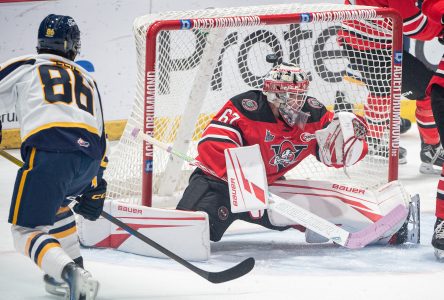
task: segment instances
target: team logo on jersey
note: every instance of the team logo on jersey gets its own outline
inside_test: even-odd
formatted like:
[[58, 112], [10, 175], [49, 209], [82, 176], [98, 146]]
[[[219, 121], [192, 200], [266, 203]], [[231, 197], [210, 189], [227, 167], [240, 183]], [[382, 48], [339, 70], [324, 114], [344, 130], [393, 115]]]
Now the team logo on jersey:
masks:
[[242, 103], [243, 108], [247, 110], [248, 111], [254, 111], [258, 109], [258, 106], [257, 102], [251, 99], [244, 99], [243, 98]]
[[308, 142], [316, 138], [315, 134], [307, 133], [308, 132], [304, 132], [300, 135], [300, 139], [304, 142]]
[[314, 108], [319, 109], [323, 107], [323, 104], [321, 103], [316, 99], [312, 98], [308, 98], [307, 101], [310, 106]]
[[90, 146], [90, 143], [86, 141], [81, 138], [80, 137], [77, 141], [77, 142], [79, 145], [79, 146], [87, 148]]
[[265, 142], [270, 142], [274, 140], [275, 136], [276, 135], [273, 135], [267, 128], [265, 138]]
[[290, 141], [286, 140], [279, 145], [272, 145], [271, 147], [275, 154], [271, 159], [269, 163], [272, 165], [277, 167], [279, 171], [288, 166], [294, 163], [299, 155], [300, 155], [302, 151], [308, 147], [307, 145], [293, 145]]

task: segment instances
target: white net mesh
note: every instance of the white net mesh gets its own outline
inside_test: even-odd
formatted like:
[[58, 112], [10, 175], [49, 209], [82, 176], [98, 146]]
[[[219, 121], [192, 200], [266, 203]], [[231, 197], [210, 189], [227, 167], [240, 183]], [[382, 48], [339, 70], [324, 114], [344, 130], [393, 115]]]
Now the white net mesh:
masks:
[[[311, 75], [309, 94], [323, 103], [331, 110], [339, 111], [346, 110], [366, 117], [371, 129], [370, 153], [363, 161], [347, 169], [350, 178], [340, 169], [328, 168], [313, 158], [308, 158], [286, 175], [290, 178], [326, 179], [340, 183], [354, 184], [366, 188], [374, 188], [387, 182], [390, 129], [391, 93], [392, 21], [378, 17], [373, 9], [366, 8], [366, 14], [345, 14], [365, 7], [333, 5], [300, 5], [296, 4], [180, 12], [171, 12], [140, 17], [135, 20], [134, 29], [136, 41], [138, 73], [137, 92], [132, 112], [123, 136], [111, 155], [107, 173], [109, 197], [140, 204], [142, 168], [142, 143], [134, 141], [129, 133], [133, 127], [143, 128], [144, 112], [145, 61], [146, 33], [150, 25], [157, 20], [204, 19], [194, 29], [162, 31], [157, 35], [154, 117], [154, 132], [154, 138], [174, 145], [175, 149], [194, 157], [196, 153], [196, 143], [209, 120], [230, 97], [248, 90], [261, 88], [264, 77], [273, 65], [265, 61], [266, 54], [275, 53], [281, 60], [298, 64]], [[173, 160], [165, 151], [154, 148], [153, 159], [153, 189], [155, 195], [168, 195], [184, 188], [192, 168], [178, 160]], [[302, 23], [260, 24], [259, 16], [308, 12], [325, 12], [343, 11], [341, 18], [358, 19], [351, 24], [343, 21], [321, 21]], [[338, 43], [338, 33], [343, 27], [344, 31], [339, 35], [346, 36], [351, 32], [357, 36], [365, 31], [366, 35], [379, 38], [382, 32], [385, 47], [380, 47], [374, 56], [364, 58], [355, 46], [363, 43], [351, 38], [347, 39], [348, 46]], [[232, 16], [249, 16], [242, 19], [218, 19], [219, 25], [223, 22], [232, 26], [206, 29], [209, 23], [206, 18], [234, 17]], [[370, 79], [376, 72], [380, 75], [376, 80]], [[328, 14], [321, 17], [328, 19]]]

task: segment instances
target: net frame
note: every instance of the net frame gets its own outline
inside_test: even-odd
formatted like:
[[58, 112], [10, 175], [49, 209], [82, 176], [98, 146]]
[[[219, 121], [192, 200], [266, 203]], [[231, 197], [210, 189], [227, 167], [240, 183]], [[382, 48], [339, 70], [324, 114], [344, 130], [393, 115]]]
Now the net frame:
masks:
[[[245, 15], [199, 18], [192, 18], [193, 15], [199, 15], [199, 12], [189, 12], [190, 18], [184, 18], [179, 14], [180, 18], [174, 19], [174, 14], [168, 19], [155, 21], [146, 29], [144, 92], [143, 98], [144, 102], [143, 112], [144, 118], [143, 131], [153, 137], [155, 127], [154, 117], [156, 90], [156, 61], [157, 37], [163, 31], [224, 28], [243, 26], [252, 26], [276, 24], [296, 24], [346, 20], [372, 18], [390, 18], [393, 23], [392, 64], [391, 99], [389, 138], [388, 176], [387, 181], [397, 180], [398, 176], [398, 161], [400, 114], [401, 82], [402, 70], [398, 53], [402, 53], [402, 18], [394, 9], [349, 6], [347, 11], [333, 5], [329, 5], [316, 12], [304, 11], [304, 6], [298, 6], [299, 12], [267, 15]], [[153, 202], [153, 154], [153, 145], [143, 142], [142, 193], [141, 205], [152, 206]], [[130, 127], [138, 124], [129, 124]]]

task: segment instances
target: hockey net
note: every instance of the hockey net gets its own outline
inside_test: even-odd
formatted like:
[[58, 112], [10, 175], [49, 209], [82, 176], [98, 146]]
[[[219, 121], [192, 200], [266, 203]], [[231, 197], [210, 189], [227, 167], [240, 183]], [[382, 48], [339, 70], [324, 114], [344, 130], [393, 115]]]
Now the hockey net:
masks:
[[309, 94], [325, 104], [328, 109], [338, 111], [352, 111], [359, 115], [363, 115], [370, 88], [361, 82], [366, 75], [355, 71], [352, 77], [348, 72], [351, 55], [338, 42], [338, 32], [349, 22], [353, 22], [357, 35], [363, 32], [371, 38], [378, 38], [378, 34], [384, 33], [383, 45], [375, 59], [387, 62], [387, 70], [378, 83], [389, 88], [389, 97], [373, 106], [373, 120], [383, 125], [373, 128], [372, 135], [376, 137], [369, 140], [371, 150], [364, 160], [347, 169], [347, 174], [341, 169], [328, 168], [311, 156], [287, 174], [287, 178], [322, 179], [373, 189], [397, 177], [397, 162], [399, 135], [400, 83], [400, 66], [398, 56], [402, 48], [399, 16], [391, 10], [355, 6], [333, 5], [307, 5], [293, 4], [160, 13], [137, 18], [134, 23], [138, 67], [136, 95], [132, 111], [122, 137], [117, 146], [113, 147], [106, 175], [108, 182], [108, 197], [139, 204], [158, 206], [173, 205], [186, 185], [193, 167], [153, 146], [133, 139], [130, 133], [133, 128], [141, 128], [159, 140], [171, 144], [173, 148], [192, 157], [196, 156], [196, 146], [204, 128], [212, 117], [230, 97], [250, 89], [261, 89], [264, 77], [273, 65], [265, 60], [267, 54], [276, 53], [280, 61], [295, 62], [311, 74]]

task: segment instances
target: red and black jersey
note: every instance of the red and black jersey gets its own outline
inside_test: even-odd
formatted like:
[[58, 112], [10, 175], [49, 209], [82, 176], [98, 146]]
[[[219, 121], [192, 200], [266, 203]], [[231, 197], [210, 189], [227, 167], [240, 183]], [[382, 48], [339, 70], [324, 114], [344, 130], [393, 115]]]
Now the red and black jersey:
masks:
[[[444, 22], [444, 0], [425, 0], [422, 5], [422, 8], [425, 14], [437, 22]], [[440, 61], [437, 69], [427, 89], [427, 94], [430, 95], [430, 90], [432, 85], [436, 84], [444, 88], [444, 55]]]
[[296, 166], [305, 158], [310, 155], [317, 155], [317, 144], [314, 132], [328, 125], [333, 117], [334, 113], [326, 110], [325, 106], [314, 98], [309, 97], [301, 110], [310, 115], [303, 130], [297, 126], [289, 127], [283, 120], [275, 118], [266, 97], [261, 91], [253, 90], [238, 95], [229, 100], [215, 116], [204, 131], [198, 146], [198, 160], [213, 170], [221, 177], [226, 175], [226, 169], [224, 151], [227, 148], [246, 146], [258, 144], [265, 164], [268, 182], [270, 184]]
[[424, 13], [425, 14], [434, 21], [443, 24], [444, 22], [444, 17], [443, 19], [444, 11], [444, 1], [442, 0], [424, 0], [422, 4], [422, 9]]
[[429, 84], [425, 94], [430, 95], [432, 85], [436, 84], [442, 87], [444, 87], [444, 54], [440, 61], [434, 75], [429, 83]]
[[[403, 19], [403, 34], [408, 37], [420, 40], [430, 40], [439, 35], [443, 28], [441, 24], [435, 22], [427, 18], [415, 4], [416, 1], [412, 0], [345, 0], [345, 4], [350, 5], [361, 5], [374, 6], [384, 8], [392, 8], [398, 11], [401, 15]], [[343, 22], [341, 31], [339, 30], [338, 35], [342, 40], [356, 49], [361, 50], [384, 49], [391, 47], [392, 34], [389, 25], [386, 20], [351, 20]]]

